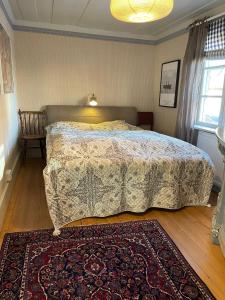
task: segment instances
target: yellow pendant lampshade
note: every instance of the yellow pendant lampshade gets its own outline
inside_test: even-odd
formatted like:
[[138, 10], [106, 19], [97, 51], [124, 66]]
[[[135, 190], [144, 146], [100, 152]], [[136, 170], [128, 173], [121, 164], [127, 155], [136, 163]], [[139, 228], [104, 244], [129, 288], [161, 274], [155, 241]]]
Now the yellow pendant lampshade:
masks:
[[165, 17], [170, 14], [173, 8], [174, 0], [111, 0], [110, 11], [111, 9], [112, 16], [121, 21], [133, 23], [142, 23], [154, 21]]

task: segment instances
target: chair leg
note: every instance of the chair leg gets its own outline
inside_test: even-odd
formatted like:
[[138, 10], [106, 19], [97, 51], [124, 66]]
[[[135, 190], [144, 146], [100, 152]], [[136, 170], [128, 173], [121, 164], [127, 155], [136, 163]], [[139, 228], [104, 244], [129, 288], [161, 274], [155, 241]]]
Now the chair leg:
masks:
[[28, 142], [25, 138], [23, 141], [23, 157], [24, 163], [26, 161], [27, 153], [27, 148]]
[[43, 140], [41, 139], [39, 139], [40, 146], [42, 158], [45, 159], [44, 147]]
[[46, 139], [45, 137], [42, 141], [44, 150], [44, 155], [45, 161], [47, 159], [47, 155], [46, 144]]

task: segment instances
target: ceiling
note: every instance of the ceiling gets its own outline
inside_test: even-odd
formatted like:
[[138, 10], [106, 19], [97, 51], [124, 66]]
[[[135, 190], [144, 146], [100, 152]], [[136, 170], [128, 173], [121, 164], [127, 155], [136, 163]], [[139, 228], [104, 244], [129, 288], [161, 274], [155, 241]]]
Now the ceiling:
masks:
[[135, 39], [146, 41], [153, 42], [165, 37], [185, 28], [188, 24], [201, 15], [206, 15], [209, 10], [214, 9], [220, 5], [224, 4], [224, 0], [175, 0], [173, 12], [167, 17], [161, 20], [150, 23], [138, 24], [134, 24], [124, 23], [113, 18], [110, 13], [110, 0], [2, 0], [6, 12], [11, 22], [17, 30], [30, 29], [53, 30], [66, 32], [70, 32], [112, 37]]

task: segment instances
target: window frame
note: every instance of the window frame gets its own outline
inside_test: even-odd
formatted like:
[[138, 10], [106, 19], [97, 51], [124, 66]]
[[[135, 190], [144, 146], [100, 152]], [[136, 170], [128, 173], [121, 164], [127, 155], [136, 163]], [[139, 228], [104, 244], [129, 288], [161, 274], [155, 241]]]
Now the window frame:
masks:
[[[204, 81], [205, 71], [208, 70], [212, 70], [219, 69], [223, 66], [225, 70], [225, 59], [223, 59], [224, 63], [220, 65], [210, 67], [209, 65], [207, 68], [206, 64], [209, 59], [205, 59], [204, 66], [204, 70], [202, 79], [201, 84], [201, 92], [199, 101], [198, 106], [198, 108], [196, 122], [195, 122], [198, 127], [202, 127], [206, 128], [215, 129], [220, 126], [225, 126], [225, 74], [224, 77], [224, 82], [223, 86], [222, 95], [220, 96], [214, 96], [206, 95], [202, 94], [202, 92]], [[217, 98], [221, 99], [221, 104], [219, 116], [218, 125], [214, 124], [200, 121], [201, 108], [202, 108], [204, 98]]]

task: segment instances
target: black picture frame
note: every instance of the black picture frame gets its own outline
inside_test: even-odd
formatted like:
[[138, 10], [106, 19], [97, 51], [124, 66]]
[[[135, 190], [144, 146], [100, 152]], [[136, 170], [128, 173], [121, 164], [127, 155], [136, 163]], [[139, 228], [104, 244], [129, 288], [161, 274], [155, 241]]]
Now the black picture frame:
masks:
[[160, 89], [159, 102], [159, 106], [163, 107], [172, 108], [176, 108], [177, 106], [177, 101], [179, 84], [181, 59], [177, 59], [179, 60], [175, 60], [163, 63], [161, 67], [161, 72]]

